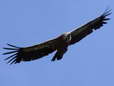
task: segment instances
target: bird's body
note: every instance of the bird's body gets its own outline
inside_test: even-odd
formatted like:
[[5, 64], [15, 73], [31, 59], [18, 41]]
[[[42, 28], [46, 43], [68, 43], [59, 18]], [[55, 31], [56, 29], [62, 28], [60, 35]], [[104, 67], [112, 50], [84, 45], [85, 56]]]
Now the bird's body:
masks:
[[12, 48], [5, 48], [3, 49], [12, 50], [11, 52], [3, 53], [6, 54], [10, 54], [15, 53], [4, 60], [8, 60], [9, 59], [8, 63], [13, 63], [17, 64], [15, 63], [20, 63], [22, 61], [29, 61], [38, 59], [43, 57], [55, 51], [56, 51], [56, 52], [53, 58], [52, 57], [52, 61], [58, 60], [62, 59], [62, 58], [64, 54], [68, 49], [69, 46], [80, 41], [82, 39], [88, 35], [93, 32], [93, 30], [101, 29], [99, 28], [108, 22], [105, 21], [109, 20], [109, 18], [105, 18], [112, 13], [109, 12], [111, 11], [110, 10], [106, 11], [100, 16], [84, 25], [70, 32], [67, 32], [54, 39], [50, 40], [47, 41], [33, 46], [27, 47], [19, 47], [9, 44], [8, 45]]

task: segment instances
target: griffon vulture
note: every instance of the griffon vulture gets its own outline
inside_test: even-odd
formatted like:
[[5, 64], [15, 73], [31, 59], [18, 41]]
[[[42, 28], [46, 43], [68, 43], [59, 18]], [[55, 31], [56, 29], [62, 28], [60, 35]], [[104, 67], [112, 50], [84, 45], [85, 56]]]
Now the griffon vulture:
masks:
[[10, 50], [12, 51], [4, 53], [4, 55], [9, 54], [13, 54], [5, 59], [6, 60], [8, 60], [8, 63], [13, 64], [19, 63], [23, 61], [30, 61], [38, 59], [43, 57], [55, 51], [56, 51], [56, 52], [52, 59], [50, 60], [53, 61], [62, 59], [63, 55], [65, 54], [68, 49], [69, 46], [78, 42], [88, 35], [92, 33], [95, 30], [100, 29], [103, 25], [107, 23], [106, 21], [110, 19], [111, 18], [107, 18], [107, 16], [111, 14], [110, 10], [105, 10], [105, 12], [101, 15], [93, 20], [82, 26], [78, 28], [77, 28], [74, 30], [73, 31], [64, 33], [58, 37], [36, 45], [28, 47], [19, 47], [9, 44], [8, 43], [9, 48], [5, 48], [3, 49]]

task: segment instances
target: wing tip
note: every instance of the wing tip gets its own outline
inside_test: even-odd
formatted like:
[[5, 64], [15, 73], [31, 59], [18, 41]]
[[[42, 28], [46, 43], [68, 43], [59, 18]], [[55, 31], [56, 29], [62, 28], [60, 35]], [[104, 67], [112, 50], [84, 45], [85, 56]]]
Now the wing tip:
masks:
[[111, 15], [113, 13], [111, 11], [113, 10], [109, 8], [106, 8], [102, 15], [103, 16], [105, 17]]
[[99, 19], [95, 22], [98, 22], [95, 24], [97, 24], [95, 28], [94, 26], [94, 30], [97, 30], [98, 29], [105, 24], [107, 24], [107, 21], [111, 19], [106, 16], [108, 16], [112, 14], [111, 10], [112, 11], [113, 10], [108, 8], [106, 9], [105, 10], [101, 16], [96, 19]]
[[8, 57], [4, 59], [6, 61], [7, 59], [7, 64], [13, 64], [20, 63], [21, 60], [19, 59], [18, 55], [20, 51], [22, 48], [9, 44], [6, 44], [10, 47], [5, 47], [2, 49], [9, 50], [11, 51], [1, 54], [4, 55], [6, 55], [13, 54]]

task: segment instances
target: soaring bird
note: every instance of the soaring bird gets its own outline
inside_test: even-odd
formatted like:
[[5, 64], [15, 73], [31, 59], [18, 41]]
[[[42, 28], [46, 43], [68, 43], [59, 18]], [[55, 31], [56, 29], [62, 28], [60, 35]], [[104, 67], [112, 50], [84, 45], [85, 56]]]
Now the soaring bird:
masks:
[[11, 47], [5, 48], [3, 49], [10, 50], [10, 52], [3, 53], [4, 55], [9, 54], [13, 54], [5, 59], [6, 61], [7, 59], [9, 64], [14, 64], [19, 63], [23, 61], [30, 61], [38, 59], [50, 54], [51, 53], [55, 51], [56, 51], [56, 52], [52, 59], [51, 60], [51, 61], [60, 60], [61, 60], [63, 56], [67, 51], [69, 46], [74, 44], [78, 42], [88, 35], [95, 31], [95, 30], [100, 29], [103, 25], [107, 23], [106, 21], [110, 19], [111, 18], [107, 18], [107, 16], [111, 14], [111, 10], [105, 10], [105, 12], [96, 18], [82, 26], [78, 28], [74, 28], [76, 29], [70, 32], [63, 33], [63, 34], [51, 40], [45, 41], [47, 42], [39, 43], [39, 44], [27, 47], [19, 47], [9, 44], [7, 45]]

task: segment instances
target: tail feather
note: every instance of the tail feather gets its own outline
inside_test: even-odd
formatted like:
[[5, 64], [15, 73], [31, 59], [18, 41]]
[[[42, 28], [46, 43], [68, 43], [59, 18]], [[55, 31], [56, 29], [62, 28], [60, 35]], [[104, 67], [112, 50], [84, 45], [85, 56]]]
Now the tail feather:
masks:
[[68, 47], [65, 47], [57, 51], [55, 55], [54, 56], [51, 61], [60, 60], [61, 60], [63, 56], [66, 52]]

